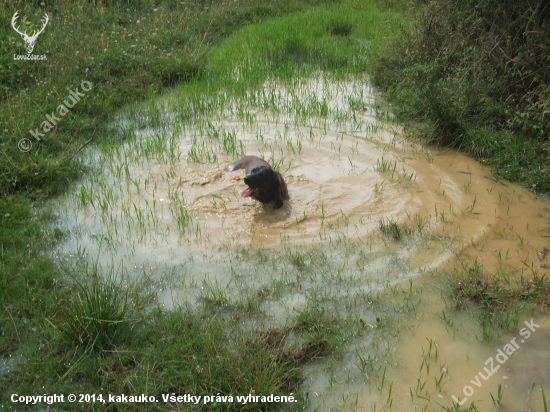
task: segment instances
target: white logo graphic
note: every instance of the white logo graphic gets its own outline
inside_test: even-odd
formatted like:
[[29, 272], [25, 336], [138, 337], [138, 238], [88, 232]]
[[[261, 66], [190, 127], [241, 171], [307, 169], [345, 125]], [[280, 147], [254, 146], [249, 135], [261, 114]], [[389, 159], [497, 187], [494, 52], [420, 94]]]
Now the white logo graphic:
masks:
[[28, 36], [26, 32], [23, 32], [18, 29], [15, 24], [18, 17], [18, 12], [16, 11], [12, 18], [12, 21], [11, 21], [13, 29], [19, 34], [20, 34], [27, 45], [27, 54], [30, 55], [33, 51], [37, 37], [43, 32], [49, 20], [47, 13], [42, 20], [44, 24], [40, 30], [35, 30], [31, 36]]

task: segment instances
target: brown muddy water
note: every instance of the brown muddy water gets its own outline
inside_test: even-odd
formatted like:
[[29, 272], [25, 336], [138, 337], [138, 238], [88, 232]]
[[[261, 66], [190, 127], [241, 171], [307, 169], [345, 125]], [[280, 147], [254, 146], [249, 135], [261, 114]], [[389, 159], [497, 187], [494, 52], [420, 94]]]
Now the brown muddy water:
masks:
[[[144, 128], [134, 130], [131, 116], [122, 115], [117, 126], [133, 136], [123, 145], [88, 151], [88, 163], [96, 169], [58, 203], [59, 214], [72, 236], [56, 253], [63, 262], [92, 266], [130, 281], [141, 279], [151, 286], [156, 304], [170, 308], [181, 303], [198, 304], [208, 298], [238, 303], [261, 292], [260, 315], [247, 321], [264, 325], [282, 325], [314, 299], [343, 314], [355, 316], [370, 330], [382, 330], [350, 343], [343, 358], [315, 362], [305, 367], [303, 390], [308, 393], [311, 410], [453, 410], [453, 395], [465, 410], [473, 400], [480, 411], [496, 410], [490, 396], [496, 397], [499, 383], [504, 391], [501, 411], [543, 411], [541, 384], [550, 398], [550, 355], [546, 346], [550, 336], [550, 320], [544, 312], [524, 312], [517, 327], [486, 343], [481, 338], [481, 329], [469, 312], [454, 312], [444, 278], [454, 268], [471, 265], [476, 259], [487, 273], [512, 273], [514, 279], [534, 274], [547, 275], [550, 262], [543, 249], [550, 246], [550, 204], [521, 187], [494, 179], [484, 166], [454, 151], [439, 151], [405, 140], [401, 129], [378, 113], [374, 93], [367, 80], [333, 81], [324, 77], [297, 81], [289, 86], [270, 81], [253, 97], [223, 105], [219, 115], [183, 124], [176, 119], [178, 97], [170, 96], [156, 104], [164, 114], [158, 127], [149, 127], [147, 109], [142, 109]], [[244, 188], [242, 171], [224, 174], [223, 167], [246, 153], [263, 157], [283, 174], [291, 197], [279, 211], [239, 195]], [[485, 362], [507, 349], [509, 356], [490, 377]], [[405, 229], [400, 242], [382, 234], [381, 226], [390, 227], [394, 223]], [[380, 358], [385, 369], [368, 370], [368, 356]], [[368, 297], [375, 293], [389, 305], [375, 310]], [[528, 338], [519, 335], [531, 317], [535, 323]], [[378, 316], [391, 317], [390, 328], [384, 328]], [[515, 337], [515, 352], [506, 346]]]

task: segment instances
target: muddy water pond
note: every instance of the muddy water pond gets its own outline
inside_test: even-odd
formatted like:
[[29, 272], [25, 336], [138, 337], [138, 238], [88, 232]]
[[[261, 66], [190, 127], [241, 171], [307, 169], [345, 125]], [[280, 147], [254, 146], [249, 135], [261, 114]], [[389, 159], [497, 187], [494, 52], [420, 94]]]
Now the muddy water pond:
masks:
[[[219, 114], [184, 123], [176, 119], [178, 97], [170, 96], [158, 103], [164, 119], [155, 127], [149, 126], [147, 108], [141, 112], [143, 128], [132, 127], [132, 117], [123, 115], [116, 126], [130, 136], [124, 144], [90, 150], [86, 156], [93, 171], [58, 203], [59, 214], [71, 238], [56, 251], [62, 261], [94, 266], [130, 282], [144, 278], [154, 293], [155, 304], [169, 308], [182, 303], [198, 304], [206, 299], [237, 301], [260, 295], [261, 324], [281, 325], [312, 300], [355, 302], [337, 310], [355, 314], [370, 329], [381, 327], [367, 299], [353, 297], [377, 292], [394, 301], [404, 300], [394, 291], [407, 290], [414, 303], [404, 311], [390, 311], [397, 326], [386, 342], [367, 339], [351, 343], [343, 359], [314, 363], [305, 368], [303, 390], [308, 393], [311, 409], [340, 410], [437, 410], [463, 401], [463, 409], [475, 400], [479, 410], [493, 410], [499, 383], [504, 389], [503, 410], [542, 410], [542, 387], [550, 395], [550, 356], [544, 345], [550, 336], [550, 320], [540, 311], [522, 313], [518, 326], [485, 344], [478, 325], [469, 312], [454, 312], [442, 277], [456, 269], [477, 262], [489, 273], [506, 270], [515, 279], [531, 275], [546, 276], [550, 263], [543, 250], [550, 246], [550, 204], [523, 188], [498, 180], [482, 165], [454, 151], [438, 151], [404, 139], [402, 130], [378, 112], [373, 91], [367, 80], [330, 81], [324, 78], [303, 80], [288, 86], [269, 81], [255, 96], [220, 106]], [[291, 198], [279, 209], [239, 196], [244, 187], [243, 172], [225, 173], [222, 167], [245, 154], [261, 156], [283, 174]], [[491, 377], [479, 379], [486, 361], [512, 340], [532, 317], [537, 326]], [[363, 360], [376, 351], [386, 362], [385, 372], [366, 372]]]

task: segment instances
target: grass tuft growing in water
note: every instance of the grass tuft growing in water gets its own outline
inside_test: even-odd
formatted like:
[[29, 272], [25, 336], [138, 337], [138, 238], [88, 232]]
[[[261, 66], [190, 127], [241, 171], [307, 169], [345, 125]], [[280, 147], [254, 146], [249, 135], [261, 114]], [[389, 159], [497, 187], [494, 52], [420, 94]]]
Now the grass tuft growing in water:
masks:
[[396, 241], [401, 241], [404, 236], [410, 236], [417, 232], [420, 235], [425, 234], [426, 227], [428, 226], [428, 220], [417, 214], [413, 217], [409, 216], [407, 220], [412, 220], [412, 225], [405, 223], [400, 225], [394, 220], [390, 218], [381, 218], [379, 221], [379, 228], [383, 235]]
[[536, 271], [527, 276], [523, 276], [517, 281], [515, 287], [510, 279], [510, 272], [502, 273], [498, 271], [492, 274], [483, 272], [481, 264], [476, 260], [471, 264], [464, 263], [461, 267], [455, 268], [450, 278], [450, 290], [456, 310], [472, 310], [476, 314], [482, 329], [483, 340], [489, 341], [498, 333], [505, 331], [517, 326], [520, 315], [524, 310], [538, 307], [542, 310], [546, 310], [550, 305], [550, 281], [543, 276], [539, 276]]
[[402, 238], [403, 230], [396, 222], [391, 219], [386, 219], [382, 218], [379, 222], [379, 228], [383, 235], [392, 239], [399, 242]]

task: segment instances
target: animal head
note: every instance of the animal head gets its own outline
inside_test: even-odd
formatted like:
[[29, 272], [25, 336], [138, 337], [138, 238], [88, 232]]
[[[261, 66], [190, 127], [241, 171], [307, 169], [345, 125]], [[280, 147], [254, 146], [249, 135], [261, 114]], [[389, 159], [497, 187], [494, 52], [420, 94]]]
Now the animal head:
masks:
[[250, 197], [263, 203], [268, 203], [274, 200], [275, 202], [275, 210], [283, 206], [283, 197], [285, 197], [286, 189], [286, 184], [284, 187], [284, 194], [283, 192], [281, 183], [282, 177], [268, 166], [259, 166], [252, 169], [250, 173], [244, 178], [244, 182], [248, 185], [248, 188], [240, 194], [244, 197]]

